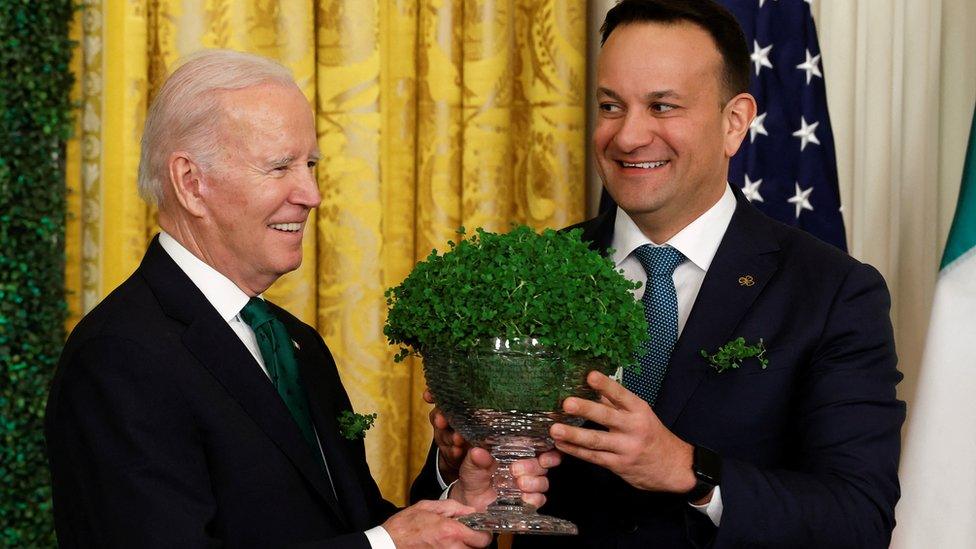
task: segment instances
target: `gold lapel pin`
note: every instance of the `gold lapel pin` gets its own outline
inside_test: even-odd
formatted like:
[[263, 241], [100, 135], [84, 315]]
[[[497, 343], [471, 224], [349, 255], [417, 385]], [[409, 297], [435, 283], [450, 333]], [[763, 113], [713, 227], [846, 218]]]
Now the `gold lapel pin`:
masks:
[[755, 283], [754, 276], [750, 275], [739, 276], [738, 282], [741, 286], [752, 287]]

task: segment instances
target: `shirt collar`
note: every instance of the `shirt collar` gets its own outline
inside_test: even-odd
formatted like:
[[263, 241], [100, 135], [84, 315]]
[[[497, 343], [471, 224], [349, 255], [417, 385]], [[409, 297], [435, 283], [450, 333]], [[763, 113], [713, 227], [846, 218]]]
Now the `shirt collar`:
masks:
[[159, 243], [164, 250], [190, 279], [226, 322], [230, 322], [248, 302], [250, 297], [229, 279], [194, 255], [169, 234], [163, 231], [159, 237]]
[[612, 257], [617, 267], [638, 247], [645, 244], [650, 244], [655, 246], [667, 244], [676, 249], [703, 271], [707, 271], [715, 255], [735, 210], [736, 202], [730, 186], [726, 185], [725, 191], [719, 200], [709, 209], [663, 244], [656, 244], [645, 236], [630, 217], [619, 206], [615, 220], [612, 247], [615, 250]]

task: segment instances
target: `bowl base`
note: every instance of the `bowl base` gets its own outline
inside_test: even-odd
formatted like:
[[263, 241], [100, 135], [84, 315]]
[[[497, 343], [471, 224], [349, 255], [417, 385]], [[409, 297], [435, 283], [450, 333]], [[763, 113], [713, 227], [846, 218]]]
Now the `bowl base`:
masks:
[[577, 526], [569, 521], [533, 512], [529, 513], [502, 511], [495, 511], [470, 514], [457, 519], [462, 523], [474, 530], [499, 533], [549, 535], [578, 535]]

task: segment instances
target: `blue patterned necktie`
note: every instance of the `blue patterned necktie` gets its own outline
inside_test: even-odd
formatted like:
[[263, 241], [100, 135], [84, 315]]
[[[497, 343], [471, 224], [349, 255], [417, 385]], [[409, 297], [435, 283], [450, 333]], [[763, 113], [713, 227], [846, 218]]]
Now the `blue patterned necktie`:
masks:
[[649, 341], [640, 349], [638, 359], [641, 370], [639, 374], [635, 373], [630, 369], [625, 369], [623, 378], [625, 387], [653, 405], [668, 368], [671, 353], [678, 336], [678, 318], [677, 297], [672, 275], [676, 267], [684, 261], [685, 257], [676, 249], [669, 246], [657, 247], [646, 244], [637, 248], [634, 252], [635, 257], [639, 260], [647, 274], [647, 280], [641, 301], [649, 328]]

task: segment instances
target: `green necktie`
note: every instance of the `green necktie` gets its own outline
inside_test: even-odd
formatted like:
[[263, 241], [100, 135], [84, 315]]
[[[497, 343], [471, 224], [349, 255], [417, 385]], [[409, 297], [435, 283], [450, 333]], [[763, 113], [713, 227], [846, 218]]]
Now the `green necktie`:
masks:
[[307, 397], [301, 381], [299, 367], [292, 348], [292, 342], [283, 323], [272, 314], [268, 305], [260, 298], [252, 297], [240, 312], [241, 318], [254, 330], [263, 360], [271, 380], [312, 450], [317, 462], [324, 467], [320, 450], [310, 416]]

